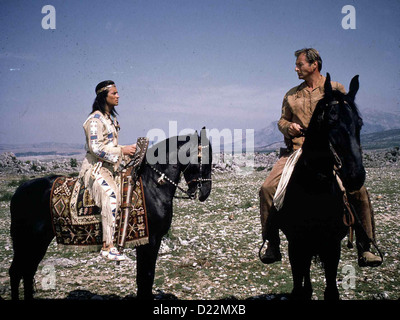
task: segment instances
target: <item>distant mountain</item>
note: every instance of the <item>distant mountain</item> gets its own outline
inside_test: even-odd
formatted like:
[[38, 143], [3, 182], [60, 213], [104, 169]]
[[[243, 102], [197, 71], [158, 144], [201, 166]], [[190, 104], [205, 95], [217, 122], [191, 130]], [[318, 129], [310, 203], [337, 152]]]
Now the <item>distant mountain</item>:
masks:
[[281, 132], [279, 130], [277, 125], [278, 121], [273, 121], [275, 122], [271, 122], [268, 126], [264, 128], [259, 130], [255, 130], [254, 135], [254, 144], [255, 148], [258, 148], [265, 147], [278, 142], [278, 143], [283, 142], [283, 136]]
[[14, 153], [18, 157], [24, 157], [47, 156], [72, 156], [81, 155], [85, 153], [84, 145], [82, 144], [65, 143], [47, 142], [42, 143], [26, 144], [0, 144], [0, 153], [6, 152], [10, 152]]
[[[378, 112], [370, 109], [365, 111], [361, 114], [364, 123], [361, 134], [363, 148], [368, 149], [377, 149], [391, 147], [400, 145], [399, 129], [400, 127], [400, 114], [393, 112]], [[264, 128], [259, 130], [255, 130], [254, 135], [254, 143], [255, 151], [268, 151], [275, 150], [284, 145], [283, 142], [283, 134], [279, 131], [276, 120]]]
[[361, 111], [361, 116], [363, 119], [364, 124], [362, 130], [362, 134], [366, 134], [371, 133], [391, 130], [400, 128], [400, 112], [386, 112], [369, 109], [365, 110]]
[[385, 131], [377, 132], [361, 135], [361, 144], [364, 149], [381, 149], [388, 148], [396, 146], [400, 146], [400, 129], [389, 130]]

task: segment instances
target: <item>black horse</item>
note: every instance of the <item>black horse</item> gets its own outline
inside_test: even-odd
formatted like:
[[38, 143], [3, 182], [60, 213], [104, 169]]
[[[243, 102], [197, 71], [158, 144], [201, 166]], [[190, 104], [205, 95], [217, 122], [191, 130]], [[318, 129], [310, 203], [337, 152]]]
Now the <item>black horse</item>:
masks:
[[[142, 299], [152, 299], [152, 289], [155, 272], [156, 261], [162, 238], [168, 231], [171, 225], [173, 210], [173, 200], [177, 187], [186, 192], [189, 198], [194, 198], [198, 192], [199, 201], [205, 201], [211, 192], [211, 170], [212, 154], [211, 145], [206, 136], [205, 128], [202, 128], [200, 136], [196, 133], [190, 135], [170, 138], [154, 145], [148, 149], [147, 155], [140, 170], [146, 202], [149, 231], [149, 244], [137, 247], [137, 298]], [[53, 183], [57, 176], [36, 179], [26, 182], [17, 189], [11, 200], [11, 235], [13, 243], [14, 255], [9, 272], [11, 284], [11, 291], [12, 299], [19, 299], [19, 283], [23, 278], [24, 286], [24, 299], [33, 299], [33, 281], [38, 265], [43, 258], [54, 235], [51, 219], [50, 204], [50, 194]], [[178, 186], [182, 173], [188, 185], [187, 191]], [[153, 162], [154, 158], [160, 161]]]
[[359, 87], [358, 76], [353, 77], [348, 94], [344, 94], [336, 90], [332, 90], [329, 73], [327, 75], [325, 85], [325, 97], [318, 102], [305, 135], [305, 140], [302, 148], [302, 152], [295, 166], [287, 187], [284, 204], [280, 211], [275, 214], [282, 230], [288, 239], [290, 264], [292, 269], [293, 283], [292, 298], [311, 299], [312, 289], [310, 278], [310, 267], [313, 256], [319, 256], [325, 270], [326, 288], [324, 294], [324, 299], [339, 299], [339, 295], [336, 282], [337, 271], [341, 250], [341, 241], [347, 233], [347, 228], [343, 222], [343, 216], [345, 211], [343, 192], [339, 186], [336, 178], [338, 174], [347, 192], [360, 189], [364, 183], [366, 174], [362, 162], [362, 153], [360, 145], [360, 131], [363, 124], [354, 100]]

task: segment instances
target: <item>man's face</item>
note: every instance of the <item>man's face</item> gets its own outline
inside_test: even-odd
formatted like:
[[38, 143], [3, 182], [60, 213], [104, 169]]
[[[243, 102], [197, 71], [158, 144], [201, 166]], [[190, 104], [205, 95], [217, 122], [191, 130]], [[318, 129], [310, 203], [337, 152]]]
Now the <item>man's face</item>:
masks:
[[316, 61], [312, 63], [307, 62], [306, 57], [304, 53], [301, 53], [296, 60], [296, 65], [295, 70], [298, 75], [299, 80], [300, 79], [306, 79], [312, 74], [313, 74], [318, 67], [318, 63]]
[[106, 103], [111, 107], [117, 106], [119, 101], [119, 97], [117, 89], [115, 86], [112, 86], [109, 90], [106, 99]]

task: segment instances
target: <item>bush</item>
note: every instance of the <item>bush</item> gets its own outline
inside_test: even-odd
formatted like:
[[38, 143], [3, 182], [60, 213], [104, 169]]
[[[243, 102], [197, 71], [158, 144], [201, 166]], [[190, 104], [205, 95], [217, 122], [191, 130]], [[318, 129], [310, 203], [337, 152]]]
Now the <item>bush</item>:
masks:
[[13, 195], [13, 193], [9, 192], [6, 192], [2, 193], [0, 197], [0, 201], [8, 201], [6, 202], [10, 201]]
[[77, 167], [78, 163], [77, 164], [77, 159], [73, 158], [71, 158], [70, 161], [70, 165], [72, 168]]

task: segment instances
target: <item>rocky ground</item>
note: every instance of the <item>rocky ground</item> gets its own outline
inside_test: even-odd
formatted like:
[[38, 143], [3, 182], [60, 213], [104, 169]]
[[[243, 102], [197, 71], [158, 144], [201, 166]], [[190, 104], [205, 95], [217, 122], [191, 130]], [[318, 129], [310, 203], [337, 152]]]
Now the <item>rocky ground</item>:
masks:
[[[258, 190], [277, 158], [277, 153], [256, 154], [254, 160], [254, 170], [245, 170], [242, 166], [246, 159], [226, 159], [214, 166], [212, 193], [205, 203], [179, 199], [174, 200], [174, 215], [171, 229], [164, 238], [157, 264], [154, 292], [161, 299], [207, 300], [212, 299], [285, 299], [292, 288], [291, 272], [287, 252], [287, 244], [282, 233], [282, 262], [266, 266], [258, 260], [258, 251], [261, 241], [258, 207]], [[359, 268], [356, 262], [357, 255], [355, 249], [348, 249], [345, 245], [347, 240], [343, 241], [342, 256], [338, 271], [338, 281], [341, 298], [347, 300], [400, 299], [399, 236], [400, 232], [399, 215], [399, 198], [400, 156], [398, 148], [364, 152], [364, 160], [367, 171], [366, 185], [371, 195], [377, 227], [377, 243], [384, 255], [384, 264], [378, 268]], [[135, 297], [136, 290], [135, 275], [135, 250], [126, 250], [131, 259], [118, 265], [102, 260], [96, 252], [62, 252], [53, 240], [35, 276], [37, 299], [130, 299]], [[12, 260], [12, 247], [9, 231], [10, 222], [9, 201], [16, 187], [24, 180], [53, 173], [75, 175], [80, 165], [79, 161], [72, 159], [52, 161], [20, 161], [12, 153], [0, 154], [0, 248], [0, 296], [4, 299], [10, 299], [8, 269]], [[322, 299], [324, 287], [323, 271], [316, 261], [312, 266], [313, 299]]]

